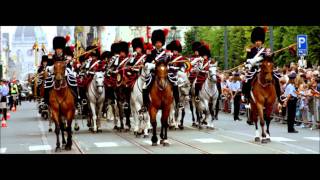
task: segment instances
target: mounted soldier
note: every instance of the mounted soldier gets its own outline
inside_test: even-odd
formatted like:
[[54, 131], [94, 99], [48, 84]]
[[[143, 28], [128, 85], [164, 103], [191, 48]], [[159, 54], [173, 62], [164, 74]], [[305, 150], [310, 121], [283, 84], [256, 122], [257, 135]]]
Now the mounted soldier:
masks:
[[[55, 54], [52, 57], [52, 63], [48, 64], [46, 68], [48, 72], [48, 77], [45, 81], [45, 98], [44, 96], [45, 103], [49, 105], [49, 93], [53, 86], [54, 85], [53, 80], [54, 69], [53, 66], [55, 62], [60, 61], [66, 62], [66, 58], [69, 58], [73, 56], [71, 52], [66, 52], [69, 54], [65, 55], [66, 44], [66, 40], [65, 38], [60, 36], [56, 36], [53, 40], [53, 49], [55, 50]], [[66, 76], [68, 86], [73, 90], [73, 95], [75, 99], [75, 102], [77, 102], [77, 106], [79, 106], [79, 100], [78, 96], [77, 83], [75, 77], [73, 73], [70, 69], [68, 71], [66, 67], [65, 77]], [[48, 56], [49, 60], [51, 56], [50, 57]]]
[[[247, 70], [246, 80], [243, 85], [242, 90], [242, 92], [244, 96], [242, 96], [242, 101], [249, 103], [249, 100], [251, 96], [250, 94], [252, 86], [252, 81], [255, 77], [257, 73], [258, 71], [259, 73], [259, 62], [264, 59], [264, 57], [272, 55], [271, 50], [263, 47], [263, 45], [265, 41], [265, 31], [264, 29], [260, 27], [255, 27], [257, 28], [254, 28], [251, 34], [251, 42], [255, 45], [251, 49], [247, 49], [247, 61], [245, 66]], [[282, 102], [280, 98], [281, 92], [279, 81], [279, 79], [281, 75], [275, 70], [273, 72], [273, 78], [275, 82], [275, 84], [276, 92], [278, 100], [280, 103]], [[249, 125], [253, 125], [254, 124], [250, 121], [246, 121]]]
[[160, 61], [166, 61], [167, 59], [166, 51], [163, 47], [165, 43], [166, 37], [168, 33], [168, 29], [162, 30], [158, 29], [160, 30], [157, 30], [153, 31], [151, 39], [152, 43], [152, 45], [156, 48], [152, 50], [150, 55], [148, 55], [144, 64], [148, 69], [152, 70], [150, 74], [146, 76], [147, 82], [144, 83], [143, 90], [143, 101], [144, 105], [142, 107], [140, 111], [143, 112], [147, 112], [147, 110], [150, 104], [149, 93], [150, 89], [149, 88], [150, 83], [151, 85], [153, 71], [155, 68], [155, 63], [159, 62]]

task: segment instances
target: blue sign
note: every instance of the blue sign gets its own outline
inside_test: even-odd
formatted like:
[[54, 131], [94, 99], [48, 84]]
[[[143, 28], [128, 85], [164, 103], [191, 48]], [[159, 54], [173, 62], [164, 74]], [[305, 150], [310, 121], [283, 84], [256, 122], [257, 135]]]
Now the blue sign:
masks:
[[298, 56], [306, 56], [307, 54], [308, 48], [307, 39], [307, 35], [297, 35], [297, 50]]

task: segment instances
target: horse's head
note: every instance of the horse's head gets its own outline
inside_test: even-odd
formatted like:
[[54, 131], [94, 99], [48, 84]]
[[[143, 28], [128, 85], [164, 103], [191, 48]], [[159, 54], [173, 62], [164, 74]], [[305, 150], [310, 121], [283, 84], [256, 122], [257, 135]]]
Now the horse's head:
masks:
[[95, 85], [98, 91], [98, 93], [102, 94], [101, 93], [103, 92], [104, 82], [104, 73], [102, 72], [95, 72], [94, 79]]
[[262, 80], [266, 81], [264, 82], [267, 83], [271, 83], [273, 79], [272, 75], [273, 73], [273, 65], [272, 58], [270, 57], [266, 57], [261, 63], [260, 67], [261, 69], [260, 73], [261, 75]]
[[60, 82], [64, 79], [66, 66], [66, 63], [62, 61], [56, 61], [54, 64], [54, 77], [55, 81]]
[[208, 75], [209, 80], [210, 80], [214, 82], [218, 81], [217, 80], [216, 76], [217, 74], [217, 62], [213, 64], [210, 64], [209, 67], [209, 77]]
[[168, 71], [167, 64], [163, 62], [161, 62], [157, 64], [156, 69], [156, 75], [157, 77], [163, 79], [161, 78], [166, 78], [168, 73]]

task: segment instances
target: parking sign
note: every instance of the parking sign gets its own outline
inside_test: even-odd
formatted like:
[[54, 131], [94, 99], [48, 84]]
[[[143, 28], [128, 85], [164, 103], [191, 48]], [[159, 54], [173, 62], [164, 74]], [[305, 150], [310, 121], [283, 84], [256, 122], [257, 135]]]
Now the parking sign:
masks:
[[307, 54], [308, 47], [307, 42], [307, 35], [297, 35], [297, 50], [298, 56], [306, 56]]

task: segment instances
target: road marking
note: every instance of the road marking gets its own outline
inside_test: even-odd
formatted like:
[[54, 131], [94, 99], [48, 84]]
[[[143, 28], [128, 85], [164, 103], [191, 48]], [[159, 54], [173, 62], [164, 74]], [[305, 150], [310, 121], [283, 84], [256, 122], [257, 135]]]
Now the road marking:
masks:
[[320, 141], [320, 138], [318, 137], [305, 137], [303, 138], [315, 141]]
[[0, 153], [5, 153], [7, 149], [8, 148], [0, 148]]
[[[47, 136], [45, 132], [43, 123], [41, 119], [39, 117], [38, 119], [38, 124], [39, 122], [38, 126], [40, 130], [41, 134], [41, 139], [42, 143], [46, 146], [50, 146], [47, 144], [49, 144], [47, 138]], [[50, 154], [51, 152], [51, 148], [46, 150], [46, 154]], [[34, 113], [38, 114], [37, 112]]]
[[201, 138], [197, 139], [193, 139], [193, 140], [198, 141], [202, 143], [222, 143], [222, 141], [220, 140], [215, 139], [211, 138]]
[[[143, 142], [147, 144], [152, 145], [152, 141], [150, 140], [144, 140]], [[159, 144], [161, 142], [158, 140], [157, 144]]]
[[98, 147], [115, 147], [120, 146], [116, 143], [112, 142], [95, 142], [97, 143], [93, 143]]
[[289, 142], [293, 142], [297, 140], [295, 140], [283, 137], [270, 137], [271, 139], [271, 141], [281, 142], [285, 142], [285, 141]]
[[[308, 148], [304, 148], [304, 147], [291, 144], [285, 143], [286, 142], [281, 142], [279, 141], [278, 143], [289, 146], [290, 147], [296, 148], [302, 150], [313, 153], [317, 154], [320, 152], [314, 151], [313, 150]], [[248, 137], [252, 137], [252, 135], [246, 133], [236, 132], [228, 130], [228, 132], [241, 135], [248, 136]], [[293, 152], [287, 150], [285, 151], [287, 155], [287, 153], [288, 153], [292, 154]], [[264, 147], [267, 147], [265, 146], [261, 145]], [[283, 151], [282, 149], [281, 151]], [[296, 154], [295, 152], [294, 154]]]
[[33, 146], [29, 146], [29, 151], [39, 151], [43, 150], [47, 151], [52, 149], [50, 145], [37, 145]]

